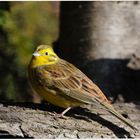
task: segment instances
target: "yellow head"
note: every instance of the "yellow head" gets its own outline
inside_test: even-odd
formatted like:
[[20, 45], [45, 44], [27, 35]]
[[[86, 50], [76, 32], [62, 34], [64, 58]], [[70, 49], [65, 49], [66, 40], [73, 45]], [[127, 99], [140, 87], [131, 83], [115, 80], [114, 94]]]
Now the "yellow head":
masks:
[[40, 47], [39, 45], [33, 54], [33, 56], [31, 60], [30, 66], [32, 67], [36, 67], [44, 65], [48, 65], [55, 64], [59, 59], [60, 58], [56, 55], [51, 46], [45, 45], [40, 45]]

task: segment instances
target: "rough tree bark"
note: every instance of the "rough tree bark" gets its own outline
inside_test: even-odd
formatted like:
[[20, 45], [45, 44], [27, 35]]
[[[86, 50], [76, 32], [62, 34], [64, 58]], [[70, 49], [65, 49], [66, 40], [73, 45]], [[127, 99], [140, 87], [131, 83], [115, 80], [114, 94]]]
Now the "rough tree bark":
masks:
[[[101, 109], [94, 107], [90, 105], [76, 108], [67, 113], [67, 119], [57, 118], [50, 114], [49, 112], [57, 111], [57, 113], [63, 110], [51, 106], [47, 104], [39, 104], [23, 103], [17, 104], [0, 104], [0, 138], [136, 138], [140, 137], [140, 133], [135, 133], [128, 127], [122, 123], [117, 119], [105, 111]], [[114, 105], [116, 109], [125, 116], [132, 120], [135, 126], [140, 130], [140, 117], [139, 108], [133, 104], [119, 104]]]
[[62, 58], [66, 59], [74, 64], [84, 71], [93, 81], [99, 85], [106, 95], [110, 96], [117, 97], [118, 94], [122, 95], [126, 102], [127, 101], [140, 100], [140, 85], [139, 87], [140, 79], [140, 71], [136, 71], [127, 66], [132, 55], [136, 52], [139, 47], [140, 29], [140, 6], [139, 2], [127, 2], [121, 1], [123, 2], [61, 2], [60, 27], [60, 37], [58, 43], [60, 47], [56, 47], [59, 54]]

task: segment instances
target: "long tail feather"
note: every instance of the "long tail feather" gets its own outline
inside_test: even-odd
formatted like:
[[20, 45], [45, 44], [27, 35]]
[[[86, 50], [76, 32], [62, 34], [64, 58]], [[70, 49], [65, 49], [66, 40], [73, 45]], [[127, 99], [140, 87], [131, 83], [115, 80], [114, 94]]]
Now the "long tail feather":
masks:
[[139, 132], [137, 131], [140, 131], [135, 127], [133, 125], [128, 119], [124, 118], [121, 114], [116, 111], [112, 105], [106, 102], [100, 102], [100, 104], [104, 106], [107, 110], [109, 112], [115, 116], [120, 120], [131, 128], [135, 131]]

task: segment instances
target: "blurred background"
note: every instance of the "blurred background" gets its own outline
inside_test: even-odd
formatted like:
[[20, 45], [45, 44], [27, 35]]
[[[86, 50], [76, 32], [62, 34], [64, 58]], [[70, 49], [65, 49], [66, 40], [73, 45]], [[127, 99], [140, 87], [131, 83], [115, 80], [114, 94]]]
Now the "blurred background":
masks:
[[65, 59], [72, 63], [82, 70], [86, 74], [100, 87], [107, 97], [112, 99], [113, 101], [126, 102], [135, 102], [139, 103], [140, 99], [140, 31], [140, 3], [135, 1], [133, 2], [118, 1], [112, 2], [60, 2], [50, 1], [48, 2], [0, 2], [0, 101], [13, 102], [39, 102], [40, 98], [32, 91], [28, 81], [27, 68], [33, 52], [36, 47], [41, 44], [48, 44], [53, 46], [56, 52], [60, 57]]
[[28, 83], [27, 76], [27, 67], [30, 60], [33, 52], [36, 47], [41, 44], [50, 44], [57, 39], [58, 33], [59, 10], [59, 2], [0, 2], [0, 59], [0, 100], [3, 101], [33, 101], [33, 94]]

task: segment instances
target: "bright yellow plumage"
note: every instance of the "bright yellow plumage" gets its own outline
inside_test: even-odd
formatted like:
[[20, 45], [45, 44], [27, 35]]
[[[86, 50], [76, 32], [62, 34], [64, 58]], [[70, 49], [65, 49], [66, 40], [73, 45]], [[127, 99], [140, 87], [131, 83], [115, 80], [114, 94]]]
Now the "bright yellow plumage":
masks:
[[45, 100], [55, 105], [65, 108], [68, 108], [61, 114], [64, 115], [71, 107], [75, 107], [78, 106], [82, 104], [95, 104], [101, 106], [105, 108], [111, 113], [133, 129], [136, 129], [131, 123], [130, 121], [126, 119], [120, 114], [115, 110], [98, 86], [93, 83], [86, 75], [73, 65], [66, 61], [58, 57], [50, 46], [44, 45], [40, 45], [33, 54], [33, 56], [29, 65], [29, 70], [28, 68], [30, 82], [35, 91]]
[[[51, 80], [49, 84], [49, 80], [48, 78], [51, 78], [51, 76], [47, 71], [51, 68], [55, 70], [57, 70], [56, 62], [60, 61], [57, 55], [53, 52], [52, 48], [48, 46], [48, 47], [41, 45], [33, 55], [33, 56], [29, 65], [29, 76], [31, 84], [34, 90], [45, 100], [51, 103], [52, 104], [65, 108], [72, 106], [72, 107], [77, 106], [78, 106], [82, 103], [76, 100], [69, 97], [62, 97], [62, 96], [58, 94], [58, 91], [61, 95], [60, 91], [59, 91], [55, 89], [49, 88], [50, 83], [51, 85]], [[41, 83], [44, 81], [44, 83], [42, 85]], [[47, 66], [45, 69], [44, 66]], [[43, 80], [46, 78], [46, 81]], [[47, 55], [46, 53], [47, 51]], [[48, 80], [47, 82], [47, 78]], [[45, 49], [42, 49], [43, 48]]]

